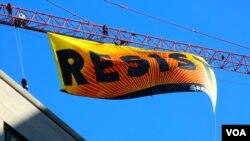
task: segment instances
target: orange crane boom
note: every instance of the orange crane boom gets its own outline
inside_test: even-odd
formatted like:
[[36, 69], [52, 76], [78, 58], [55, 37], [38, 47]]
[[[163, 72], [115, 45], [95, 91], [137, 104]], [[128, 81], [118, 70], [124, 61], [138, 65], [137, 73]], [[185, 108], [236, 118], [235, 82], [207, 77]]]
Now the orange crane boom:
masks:
[[243, 55], [225, 51], [212, 49], [200, 46], [193, 45], [165, 39], [128, 31], [120, 29], [113, 28], [109, 28], [109, 35], [103, 35], [102, 25], [95, 24], [89, 21], [85, 20], [79, 21], [60, 17], [35, 11], [30, 10], [17, 7], [13, 7], [13, 15], [8, 15], [5, 4], [0, 4], [0, 24], [3, 24], [11, 26], [16, 26], [20, 28], [41, 32], [45, 33], [52, 32], [64, 35], [91, 40], [99, 42], [105, 42], [117, 44], [124, 44], [132, 46], [163, 51], [170, 51], [187, 52], [195, 54], [205, 58], [212, 67], [231, 71], [250, 75], [250, 57], [246, 55]]

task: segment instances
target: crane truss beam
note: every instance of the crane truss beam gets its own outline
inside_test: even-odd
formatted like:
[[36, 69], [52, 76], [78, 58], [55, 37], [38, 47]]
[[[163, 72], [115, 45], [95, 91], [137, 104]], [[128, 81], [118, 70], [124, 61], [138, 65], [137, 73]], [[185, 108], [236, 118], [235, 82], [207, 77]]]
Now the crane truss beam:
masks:
[[[83, 20], [79, 21], [60, 17], [35, 11], [30, 10], [17, 7], [14, 7], [13, 11], [13, 15], [8, 15], [5, 4], [0, 4], [0, 23], [11, 26], [17, 26], [20, 28], [46, 33], [48, 32], [52, 32], [64, 35], [80, 38], [101, 42], [134, 46], [146, 49], [150, 49], [162, 51], [170, 51], [187, 52], [195, 54], [200, 56], [206, 59], [206, 60], [212, 67], [235, 72], [246, 74], [250, 75], [250, 58], [249, 56], [218, 50], [208, 48], [174, 41], [142, 34], [131, 32], [125, 30], [113, 28], [109, 28], [109, 35], [103, 35], [102, 25], [95, 24], [89, 21], [85, 21]], [[20, 18], [20, 14], [25, 15], [25, 18]]]

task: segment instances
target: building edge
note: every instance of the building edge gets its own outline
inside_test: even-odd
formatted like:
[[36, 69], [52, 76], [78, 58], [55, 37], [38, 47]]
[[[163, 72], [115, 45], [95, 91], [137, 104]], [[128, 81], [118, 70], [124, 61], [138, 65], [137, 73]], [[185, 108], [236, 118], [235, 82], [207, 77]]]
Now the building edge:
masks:
[[22, 96], [31, 103], [50, 119], [54, 122], [67, 133], [73, 138], [78, 141], [86, 141], [85, 139], [76, 132], [63, 121], [47, 108], [40, 102], [27, 91], [24, 89], [10, 77], [0, 69], [0, 79], [1, 79], [5, 82], [10, 86]]

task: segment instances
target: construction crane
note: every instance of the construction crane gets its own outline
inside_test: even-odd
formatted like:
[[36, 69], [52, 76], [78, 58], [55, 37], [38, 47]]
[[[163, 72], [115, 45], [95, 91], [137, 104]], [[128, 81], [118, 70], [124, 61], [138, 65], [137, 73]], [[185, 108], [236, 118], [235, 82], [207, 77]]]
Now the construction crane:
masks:
[[104, 42], [116, 44], [121, 43], [132, 46], [148, 49], [163, 51], [170, 51], [187, 52], [198, 55], [204, 58], [212, 67], [250, 75], [250, 57], [246, 55], [243, 55], [230, 52], [212, 49], [200, 46], [193, 45], [165, 39], [128, 31], [120, 29], [113, 28], [109, 28], [109, 36], [103, 35], [102, 26], [91, 22], [86, 20], [81, 20], [79, 21], [60, 17], [35, 11], [30, 10], [17, 7], [13, 7], [13, 14], [9, 15], [5, 10], [6, 6], [5, 4], [0, 4], [0, 24], [6, 24], [4, 25], [14, 26], [25, 29], [41, 32], [43, 33], [52, 32], [64, 35], [91, 40], [99, 42]]

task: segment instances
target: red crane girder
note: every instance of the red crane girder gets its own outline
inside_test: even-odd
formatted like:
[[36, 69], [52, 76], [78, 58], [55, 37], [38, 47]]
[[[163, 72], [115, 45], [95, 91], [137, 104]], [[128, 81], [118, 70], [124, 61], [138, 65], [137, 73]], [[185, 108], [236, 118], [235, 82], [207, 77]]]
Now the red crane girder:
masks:
[[[30, 10], [17, 7], [13, 7], [13, 15], [8, 15], [5, 4], [0, 4], [0, 23], [6, 25], [15, 26], [26, 29], [45, 33], [52, 32], [64, 35], [91, 40], [99, 42], [106, 42], [116, 44], [120, 44], [134, 46], [147, 49], [151, 49], [163, 51], [170, 51], [187, 52], [191, 53], [196, 54], [206, 59], [207, 61], [212, 67], [230, 71], [237, 72], [250, 75], [250, 58], [249, 56], [218, 50], [208, 48], [179, 42], [151, 36], [114, 28], [109, 28], [109, 35], [103, 35], [102, 25], [95, 24], [89, 21], [85, 20], [79, 21], [60, 17], [35, 11]], [[21, 24], [16, 24], [17, 21], [23, 23]], [[21, 13], [22, 17], [19, 17]], [[25, 15], [25, 17], [22, 16]]]

